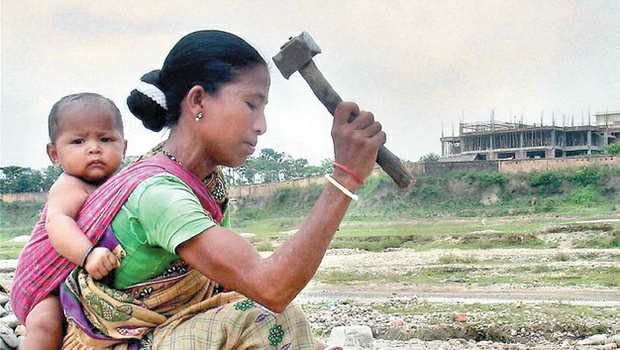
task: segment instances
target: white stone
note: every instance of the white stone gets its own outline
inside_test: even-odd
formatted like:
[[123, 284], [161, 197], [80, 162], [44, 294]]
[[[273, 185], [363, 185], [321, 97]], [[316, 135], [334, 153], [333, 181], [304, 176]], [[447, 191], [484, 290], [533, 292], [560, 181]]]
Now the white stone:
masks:
[[603, 346], [602, 349], [603, 350], [610, 350], [617, 349], [618, 346], [617, 346], [615, 342], [611, 343], [609, 343]]
[[27, 243], [29, 241], [30, 237], [29, 235], [21, 235], [12, 239], [13, 242], [23, 243]]
[[577, 343], [580, 345], [602, 345], [606, 343], [607, 341], [607, 336], [603, 334], [597, 334], [582, 340]]
[[620, 346], [620, 334], [617, 334], [609, 338], [610, 343], [611, 342], [615, 342], [616, 344], [616, 345]]
[[374, 339], [372, 335], [372, 331], [369, 326], [357, 325], [350, 326], [341, 326], [333, 328], [330, 335], [328, 345], [336, 345], [344, 347], [348, 350], [365, 350], [367, 349], [374, 350]]
[[0, 337], [0, 350], [12, 350], [11, 346], [10, 348]]
[[19, 340], [18, 340], [16, 335], [14, 334], [12, 329], [7, 326], [0, 324], [0, 337], [9, 347], [13, 348], [17, 348], [19, 344]]
[[20, 323], [17, 318], [14, 314], [10, 314], [6, 316], [0, 318], [0, 323], [3, 323], [12, 329], [13, 329], [19, 325]]
[[0, 305], [2, 305], [2, 306], [8, 303], [10, 299], [8, 295], [4, 293], [0, 293]]

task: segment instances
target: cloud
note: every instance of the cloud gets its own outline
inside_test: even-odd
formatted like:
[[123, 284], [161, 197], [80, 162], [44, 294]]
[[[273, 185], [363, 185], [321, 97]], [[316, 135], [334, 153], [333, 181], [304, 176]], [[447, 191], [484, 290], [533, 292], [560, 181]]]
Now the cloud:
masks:
[[[287, 2], [272, 0], [256, 2], [240, 1], [170, 1], [148, 0], [138, 2], [116, 1], [97, 2], [36, 0], [28, 2], [2, 2], [2, 86], [0, 163], [42, 167], [49, 163], [44, 152], [47, 114], [53, 103], [62, 96], [79, 91], [93, 91], [111, 97], [120, 107], [125, 119], [130, 154], [140, 154], [165, 136], [146, 131], [127, 109], [124, 100], [141, 75], [160, 66], [171, 47], [184, 35], [195, 30], [210, 28], [230, 31], [239, 35], [255, 46], [269, 61], [288, 37], [307, 30], [324, 51], [314, 59], [317, 65], [342, 98], [355, 100], [365, 109], [372, 110], [388, 134], [388, 147], [402, 158], [414, 161], [427, 152], [440, 152], [439, 138], [443, 127], [446, 134], [463, 118], [468, 121], [486, 120], [493, 108], [497, 118], [505, 120], [523, 114], [527, 120], [539, 122], [542, 113], [550, 123], [551, 114], [580, 116], [581, 112], [619, 109], [620, 35], [616, 22], [620, 15], [620, 2], [611, 0], [581, 2], [569, 0], [535, 2], [503, 0], [499, 1], [392, 1], [348, 0], [336, 2], [324, 0]], [[333, 156], [329, 131], [331, 118], [300, 77], [294, 74], [288, 82], [273, 68], [270, 102], [267, 111], [268, 133], [259, 140], [259, 147], [268, 147], [314, 163]]]

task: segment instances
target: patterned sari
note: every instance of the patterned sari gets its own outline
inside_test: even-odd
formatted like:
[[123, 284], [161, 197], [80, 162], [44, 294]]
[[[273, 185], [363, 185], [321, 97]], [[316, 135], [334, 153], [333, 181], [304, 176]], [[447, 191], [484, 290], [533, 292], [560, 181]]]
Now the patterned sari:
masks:
[[[298, 305], [292, 303], [283, 313], [274, 313], [236, 292], [225, 292], [215, 283], [181, 260], [176, 260], [163, 274], [121, 290], [113, 289], [109, 280], [94, 281], [81, 267], [73, 268], [61, 286], [59, 295], [69, 324], [62, 349], [75, 350], [108, 348], [117, 349], [309, 349], [319, 349], [313, 337], [309, 324]], [[134, 176], [136, 167], [145, 168], [154, 167], [158, 169], [149, 173], [165, 171], [177, 176], [191, 187], [205, 209], [218, 223], [223, 217], [221, 207], [226, 204], [226, 197], [212, 193], [225, 194], [221, 173], [206, 181], [207, 186], [179, 164], [158, 153], [136, 163], [120, 173], [118, 177]], [[109, 223], [97, 235], [98, 245], [107, 247], [122, 259], [124, 252], [109, 224], [118, 209], [109, 212], [112, 218], [103, 220]], [[124, 193], [126, 188], [135, 189], [135, 182], [143, 181], [141, 176], [117, 186], [104, 188], [105, 193]], [[120, 208], [124, 200], [113, 204]]]

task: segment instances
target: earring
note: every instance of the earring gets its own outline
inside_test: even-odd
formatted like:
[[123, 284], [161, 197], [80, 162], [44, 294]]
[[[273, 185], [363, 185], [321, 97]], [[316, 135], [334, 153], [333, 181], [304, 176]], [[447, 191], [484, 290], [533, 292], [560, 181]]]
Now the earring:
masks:
[[203, 116], [203, 114], [204, 113], [200, 112], [195, 116], [195, 119], [197, 122], [200, 121]]

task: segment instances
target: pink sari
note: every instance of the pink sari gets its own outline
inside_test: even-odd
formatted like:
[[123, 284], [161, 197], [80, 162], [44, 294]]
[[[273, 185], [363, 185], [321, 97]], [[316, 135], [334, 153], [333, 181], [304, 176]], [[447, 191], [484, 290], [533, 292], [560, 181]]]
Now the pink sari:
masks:
[[[210, 195], [208, 190], [201, 181], [185, 168], [161, 154], [157, 155], [135, 163], [122, 170], [111, 178], [88, 197], [82, 208], [77, 220], [78, 225], [89, 239], [95, 244], [100, 241], [116, 214], [132, 192], [140, 182], [154, 175], [164, 172], [170, 173], [178, 177], [184, 182], [191, 187], [205, 209], [218, 224], [222, 219], [222, 210]], [[10, 297], [14, 312], [20, 321], [24, 323], [27, 316], [34, 306], [56, 289], [60, 284], [76, 266], [67, 259], [59, 255], [53, 248], [45, 230], [46, 207], [44, 209], [40, 220], [34, 227], [30, 240], [20, 254], [16, 270]]]

